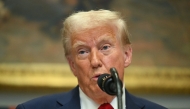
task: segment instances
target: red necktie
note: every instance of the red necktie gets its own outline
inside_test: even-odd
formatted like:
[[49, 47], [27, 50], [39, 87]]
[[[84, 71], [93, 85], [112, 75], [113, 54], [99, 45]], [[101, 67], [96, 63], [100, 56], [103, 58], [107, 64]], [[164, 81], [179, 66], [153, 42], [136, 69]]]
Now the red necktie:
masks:
[[98, 109], [115, 109], [108, 103], [105, 103], [101, 105], [100, 106]]

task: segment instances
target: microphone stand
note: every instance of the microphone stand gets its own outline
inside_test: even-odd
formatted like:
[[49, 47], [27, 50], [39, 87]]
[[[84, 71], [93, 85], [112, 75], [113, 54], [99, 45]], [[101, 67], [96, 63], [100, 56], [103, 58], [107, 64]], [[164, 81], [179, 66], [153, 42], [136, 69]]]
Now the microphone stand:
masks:
[[119, 83], [119, 78], [117, 70], [115, 68], [111, 68], [110, 71], [116, 86], [117, 90], [117, 99], [118, 105], [118, 109], [123, 109], [122, 96], [122, 88], [120, 84]]

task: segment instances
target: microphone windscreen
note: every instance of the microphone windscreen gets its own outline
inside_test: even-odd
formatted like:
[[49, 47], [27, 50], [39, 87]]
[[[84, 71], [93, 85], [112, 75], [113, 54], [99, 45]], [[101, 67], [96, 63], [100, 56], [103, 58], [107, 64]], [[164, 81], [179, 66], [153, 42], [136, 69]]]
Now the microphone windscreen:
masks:
[[111, 76], [110, 74], [103, 74], [98, 77], [98, 81], [97, 82], [99, 87], [104, 91], [106, 91], [104, 89], [104, 85], [105, 79]]
[[116, 95], [117, 93], [116, 85], [115, 84], [111, 75], [109, 74], [103, 74], [98, 77], [98, 82], [97, 80], [98, 85], [101, 89], [102, 90], [108, 94], [111, 95]]

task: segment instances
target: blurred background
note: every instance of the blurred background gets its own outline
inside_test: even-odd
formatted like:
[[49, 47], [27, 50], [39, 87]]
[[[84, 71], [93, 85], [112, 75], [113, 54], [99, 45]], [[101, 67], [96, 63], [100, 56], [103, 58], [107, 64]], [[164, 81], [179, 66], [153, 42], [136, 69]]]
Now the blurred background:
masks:
[[14, 109], [16, 105], [23, 102], [36, 97], [48, 94], [64, 92], [69, 90], [78, 84], [70, 71], [64, 56], [61, 40], [61, 33], [62, 23], [66, 17], [74, 12], [96, 9], [107, 9], [121, 12], [122, 15], [126, 21], [131, 35], [130, 38], [132, 43], [133, 53], [133, 59], [131, 65], [126, 72], [125, 82], [129, 92], [162, 105], [171, 109], [190, 109], [190, 25], [190, 0], [106, 0], [26, 0], [0, 0], [0, 109]]

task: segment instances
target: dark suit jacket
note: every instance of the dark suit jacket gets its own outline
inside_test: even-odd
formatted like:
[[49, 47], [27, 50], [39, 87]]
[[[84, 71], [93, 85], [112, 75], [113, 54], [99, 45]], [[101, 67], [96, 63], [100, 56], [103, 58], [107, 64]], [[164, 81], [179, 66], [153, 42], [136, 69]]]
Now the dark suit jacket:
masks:
[[[31, 100], [22, 104], [20, 104], [15, 108], [18, 109], [81, 109], [80, 106], [79, 89], [78, 85], [77, 87], [76, 87], [72, 90], [71, 91], [66, 93], [56, 94], [48, 96], [45, 96]], [[141, 98], [138, 98], [128, 93], [126, 89], [125, 96], [126, 94], [126, 109], [166, 109], [166, 108], [154, 103]]]

